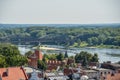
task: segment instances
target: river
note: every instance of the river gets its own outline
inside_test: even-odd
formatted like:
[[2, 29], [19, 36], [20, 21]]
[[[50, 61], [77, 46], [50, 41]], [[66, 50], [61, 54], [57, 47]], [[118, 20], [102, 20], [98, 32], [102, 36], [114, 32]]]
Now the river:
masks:
[[[99, 58], [99, 62], [106, 62], [107, 61], [116, 62], [120, 61], [120, 56], [114, 56], [108, 54], [119, 54], [120, 55], [120, 49], [113, 49], [99, 48], [72, 48], [67, 50], [68, 51], [68, 55], [71, 56], [71, 55], [75, 55], [75, 53], [80, 53], [82, 51], [86, 51], [93, 54], [96, 53], [97, 53]], [[31, 47], [31, 45], [18, 45], [18, 50], [19, 48], [20, 53], [24, 55], [27, 51], [32, 50], [33, 50]], [[64, 52], [65, 50], [66, 49], [62, 49], [65, 47], [61, 46], [51, 45], [45, 45], [48, 47], [55, 48], [59, 48], [62, 50], [59, 50]], [[43, 53], [47, 52], [45, 51], [47, 50], [43, 50]], [[58, 52], [60, 51], [55, 51]]]

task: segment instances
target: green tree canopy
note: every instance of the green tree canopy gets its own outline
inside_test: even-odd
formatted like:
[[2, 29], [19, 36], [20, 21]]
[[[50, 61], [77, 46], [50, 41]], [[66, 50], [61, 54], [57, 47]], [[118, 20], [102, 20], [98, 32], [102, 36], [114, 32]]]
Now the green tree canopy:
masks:
[[83, 51], [79, 52], [81, 53], [75, 55], [75, 59], [76, 63], [82, 63], [83, 66], [85, 66], [90, 62], [98, 62], [98, 55], [96, 53], [93, 55], [90, 53]]
[[0, 57], [1, 55], [0, 60], [1, 58], [0, 63], [1, 64], [4, 62], [4, 64], [3, 65], [0, 65], [0, 67], [4, 67], [17, 66], [21, 66], [26, 64], [27, 62], [27, 57], [24, 56], [20, 54], [19, 50], [18, 49], [15, 45], [2, 43], [1, 45], [0, 43]]
[[[79, 25], [79, 27], [48, 27], [39, 26], [29, 27], [16, 28], [12, 28], [0, 29], [0, 41], [4, 42], [5, 41], [10, 41], [15, 42], [20, 40], [24, 42], [29, 42], [39, 40], [43, 41], [43, 43], [48, 44], [56, 44], [63, 45], [67, 47], [79, 47], [94, 46], [105, 45], [111, 46], [114, 45], [115, 47], [119, 47], [120, 45], [120, 27], [114, 27], [114, 25], [110, 26], [112, 27], [106, 27], [106, 25], [104, 25], [101, 27], [96, 27], [97, 25], [93, 26], [95, 27], [90, 27], [90, 25], [84, 25], [84, 27]], [[120, 26], [119, 24], [118, 26]]]
[[98, 59], [98, 54], [96, 52], [92, 57], [91, 61], [94, 62], [98, 62], [99, 58]]
[[41, 60], [38, 60], [38, 68], [42, 70], [46, 70], [47, 69], [47, 65], [45, 64], [46, 63]]
[[62, 61], [64, 59], [64, 55], [61, 53], [60, 52], [57, 56], [57, 60], [58, 60]]
[[5, 57], [1, 55], [0, 56], [0, 68], [7, 66], [6, 65]]
[[34, 53], [31, 51], [29, 51], [25, 53], [26, 58], [27, 57], [31, 55], [32, 54]]
[[65, 53], [64, 57], [67, 58], [68, 58], [68, 55], [66, 50]]

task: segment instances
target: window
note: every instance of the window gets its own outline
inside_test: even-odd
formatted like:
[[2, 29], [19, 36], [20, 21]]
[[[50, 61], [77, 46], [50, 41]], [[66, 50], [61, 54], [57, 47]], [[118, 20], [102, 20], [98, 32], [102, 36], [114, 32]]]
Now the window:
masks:
[[111, 76], [114, 76], [116, 74], [112, 73]]

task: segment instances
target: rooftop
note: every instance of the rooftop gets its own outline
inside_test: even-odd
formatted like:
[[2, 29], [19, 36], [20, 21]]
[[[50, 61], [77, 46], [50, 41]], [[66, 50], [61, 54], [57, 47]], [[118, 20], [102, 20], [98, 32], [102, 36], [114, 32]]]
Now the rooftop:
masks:
[[95, 70], [83, 70], [88, 73], [93, 72], [98, 72]]
[[[21, 67], [9, 67], [7, 68], [0, 68], [0, 76], [2, 79], [3, 80], [27, 80], [28, 78], [23, 68]], [[16, 74], [16, 75], [15, 76], [15, 74]]]
[[30, 67], [24, 67], [25, 72], [28, 74], [28, 73], [32, 73], [34, 71], [40, 73], [41, 73], [41, 71]]

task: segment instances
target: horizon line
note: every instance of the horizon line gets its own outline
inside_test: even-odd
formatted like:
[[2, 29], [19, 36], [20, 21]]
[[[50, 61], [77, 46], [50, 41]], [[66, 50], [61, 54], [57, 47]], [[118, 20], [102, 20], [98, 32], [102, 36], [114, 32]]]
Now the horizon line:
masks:
[[56, 24], [79, 24], [83, 25], [88, 24], [120, 24], [120, 22], [113, 22], [109, 23], [0, 23], [1, 24], [42, 24], [40, 25], [45, 24], [51, 24], [49, 25]]

